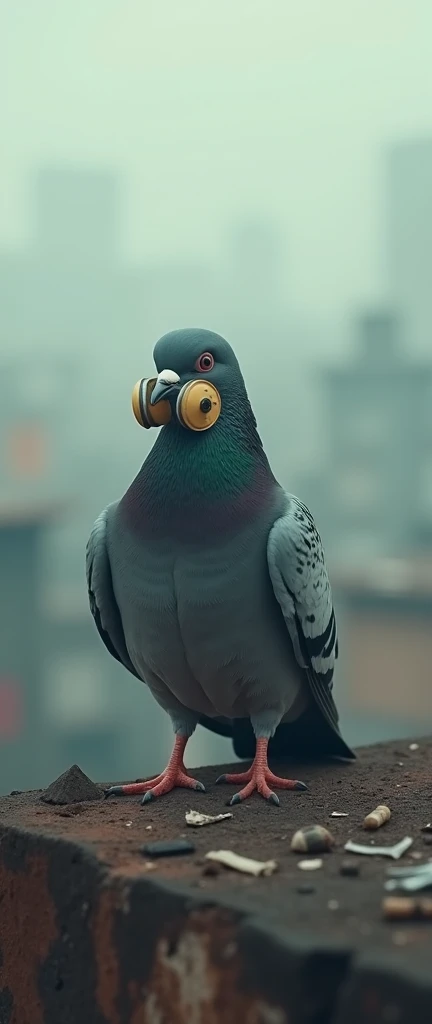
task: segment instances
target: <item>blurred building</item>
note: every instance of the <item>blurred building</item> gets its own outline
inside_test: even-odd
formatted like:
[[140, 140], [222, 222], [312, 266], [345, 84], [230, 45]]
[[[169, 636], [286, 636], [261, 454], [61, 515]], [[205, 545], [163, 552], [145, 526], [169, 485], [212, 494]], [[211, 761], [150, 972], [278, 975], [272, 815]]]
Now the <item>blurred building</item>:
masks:
[[397, 736], [426, 735], [432, 726], [432, 706], [430, 692], [432, 653], [432, 550], [428, 558], [392, 559], [379, 558], [373, 563], [352, 570], [334, 569], [333, 584], [342, 606], [340, 620], [342, 642], [337, 692], [339, 705], [343, 713], [347, 732], [353, 739], [371, 742]]
[[[33, 229], [26, 250], [0, 253], [0, 299], [2, 307], [2, 333], [0, 337], [0, 490], [11, 511], [2, 543], [12, 553], [3, 566], [2, 612], [9, 645], [0, 648], [0, 787], [43, 785], [75, 759], [95, 777], [147, 773], [162, 766], [169, 746], [169, 724], [150, 697], [105, 651], [90, 617], [85, 582], [85, 546], [93, 520], [103, 506], [116, 498], [139, 467], [143, 438], [134, 428], [128, 397], [135, 379], [147, 369], [135, 358], [142, 342], [145, 311], [143, 276], [123, 263], [121, 251], [121, 202], [119, 181], [110, 172], [46, 169], [36, 176], [32, 197]], [[62, 516], [35, 519], [32, 509], [62, 500]], [[14, 715], [14, 743], [6, 737], [8, 722]], [[14, 509], [24, 510], [29, 521], [25, 529]], [[33, 637], [37, 637], [37, 658], [34, 651]], [[11, 651], [16, 644], [16, 665]], [[27, 609], [24, 626], [21, 609]]]
[[120, 222], [122, 215], [120, 184], [115, 174], [103, 171], [48, 168], [40, 171], [34, 179], [30, 200], [30, 236], [25, 250], [0, 253], [0, 302], [8, 352], [41, 348], [56, 355], [61, 351], [88, 356], [90, 368], [93, 355], [115, 356], [120, 338], [140, 337], [142, 325], [142, 283], [122, 260]]
[[46, 760], [47, 724], [41, 697], [43, 682], [43, 618], [40, 601], [40, 537], [55, 509], [46, 506], [35, 506], [27, 502], [22, 505], [3, 504], [0, 508], [0, 720], [0, 792], [12, 788], [26, 788], [32, 778], [37, 778], [40, 760]]
[[415, 360], [407, 356], [397, 317], [391, 311], [377, 310], [361, 316], [356, 323], [354, 352], [351, 359], [337, 365], [325, 367], [321, 372], [322, 395], [327, 427], [327, 448], [320, 474], [306, 485], [312, 507], [316, 508], [329, 555], [334, 562], [361, 564], [378, 556], [394, 556], [416, 550], [422, 542], [427, 545], [432, 526], [432, 433], [431, 428], [432, 360]]
[[389, 293], [403, 313], [411, 346], [429, 352], [431, 348], [432, 328], [432, 294], [430, 269], [432, 265], [432, 138], [402, 143], [392, 147], [387, 157], [384, 194], [385, 210], [385, 221], [384, 249]]
[[326, 428], [324, 453], [320, 471], [300, 481], [301, 492], [314, 513], [324, 540], [339, 623], [340, 655], [336, 677], [337, 700], [343, 716], [345, 734], [354, 744], [426, 731], [432, 724], [430, 696], [432, 573], [432, 359], [409, 356], [401, 320], [390, 310], [371, 310], [356, 319], [350, 359], [320, 369], [319, 376]]

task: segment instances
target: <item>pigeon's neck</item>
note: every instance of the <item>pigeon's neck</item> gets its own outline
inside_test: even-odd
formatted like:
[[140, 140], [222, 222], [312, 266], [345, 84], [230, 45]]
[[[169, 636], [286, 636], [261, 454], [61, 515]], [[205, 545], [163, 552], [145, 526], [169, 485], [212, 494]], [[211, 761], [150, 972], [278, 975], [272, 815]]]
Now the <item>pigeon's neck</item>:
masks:
[[261, 517], [274, 501], [276, 491], [280, 491], [271, 471], [260, 440], [249, 403], [240, 416], [235, 409], [231, 417], [225, 415], [208, 431], [198, 434], [185, 429], [177, 423], [164, 427], [138, 475], [122, 501], [122, 510], [130, 526], [139, 533], [148, 536], [169, 538], [206, 540], [211, 536], [226, 535]]

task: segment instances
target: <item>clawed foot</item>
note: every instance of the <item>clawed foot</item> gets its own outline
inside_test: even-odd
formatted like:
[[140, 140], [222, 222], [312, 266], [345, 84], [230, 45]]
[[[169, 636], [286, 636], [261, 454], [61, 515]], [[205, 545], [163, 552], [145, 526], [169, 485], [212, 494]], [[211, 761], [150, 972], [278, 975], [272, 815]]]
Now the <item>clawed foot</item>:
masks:
[[139, 795], [144, 794], [142, 802], [144, 804], [149, 802], [153, 799], [166, 794], [176, 788], [186, 788], [198, 791], [205, 792], [205, 788], [203, 784], [189, 776], [186, 771], [179, 768], [173, 771], [168, 768], [155, 778], [140, 783], [128, 784], [121, 786], [113, 786], [104, 792], [106, 796], [117, 795]]
[[257, 740], [257, 752], [252, 766], [244, 773], [222, 775], [217, 779], [217, 783], [223, 782], [236, 785], [245, 784], [243, 788], [234, 794], [229, 803], [230, 807], [245, 800], [255, 791], [259, 793], [267, 800], [278, 807], [280, 802], [278, 797], [269, 786], [271, 785], [278, 789], [291, 790], [306, 790], [307, 786], [301, 781], [282, 778], [273, 774], [267, 765], [267, 740]]
[[185, 788], [205, 792], [205, 788], [203, 784], [188, 775], [183, 762], [183, 755], [187, 740], [187, 737], [177, 736], [172, 756], [165, 770], [158, 776], [146, 781], [142, 782], [110, 787], [105, 793], [106, 798], [112, 795], [143, 795], [142, 803], [145, 804], [158, 797], [166, 794], [176, 788]]

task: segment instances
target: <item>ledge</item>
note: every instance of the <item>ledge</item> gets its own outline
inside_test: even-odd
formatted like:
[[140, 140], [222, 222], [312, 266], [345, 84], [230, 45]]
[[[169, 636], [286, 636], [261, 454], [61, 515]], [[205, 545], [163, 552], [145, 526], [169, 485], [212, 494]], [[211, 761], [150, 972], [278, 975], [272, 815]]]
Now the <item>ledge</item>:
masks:
[[[402, 863], [420, 863], [432, 856], [421, 830], [431, 819], [432, 741], [420, 739], [414, 752], [405, 740], [361, 749], [355, 765], [294, 765], [288, 771], [308, 783], [309, 791], [282, 794], [279, 809], [256, 797], [233, 809], [233, 819], [201, 829], [187, 828], [184, 813], [192, 807], [209, 814], [223, 812], [231, 788], [212, 785], [222, 767], [195, 770], [208, 789], [206, 794], [178, 791], [144, 808], [135, 797], [57, 806], [41, 802], [39, 791], [0, 798], [0, 1024], [219, 1024], [383, 1024], [429, 1024], [432, 1017], [432, 923], [383, 921], [381, 906], [387, 859], [375, 857], [354, 858], [361, 872], [357, 878], [340, 875], [346, 840], [389, 845], [409, 834], [416, 841]], [[331, 828], [337, 844], [334, 852], [323, 855], [323, 868], [312, 873], [298, 870], [299, 857], [290, 852], [290, 838], [296, 828], [316, 822]], [[276, 859], [280, 868], [273, 876], [257, 879], [223, 869], [216, 875], [206, 875], [205, 852], [223, 848], [263, 860]], [[177, 838], [186, 834], [197, 848], [191, 855], [149, 861], [139, 850], [148, 841]], [[381, 802], [389, 805], [393, 816], [377, 835], [363, 832], [363, 816]], [[349, 812], [346, 818], [331, 819], [331, 811]], [[281, 774], [288, 773], [287, 765], [274, 766]]]

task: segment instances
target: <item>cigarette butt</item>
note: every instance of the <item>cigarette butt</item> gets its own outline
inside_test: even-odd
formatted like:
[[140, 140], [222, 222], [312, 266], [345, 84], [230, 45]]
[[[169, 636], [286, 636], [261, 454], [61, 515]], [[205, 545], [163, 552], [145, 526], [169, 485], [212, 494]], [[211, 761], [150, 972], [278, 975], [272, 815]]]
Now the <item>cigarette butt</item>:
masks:
[[417, 900], [407, 897], [388, 897], [383, 900], [382, 907], [384, 917], [388, 920], [432, 919], [432, 899], [423, 899]]
[[368, 830], [376, 830], [389, 820], [391, 816], [391, 811], [386, 805], [379, 805], [376, 809], [366, 816], [363, 823], [363, 827]]

